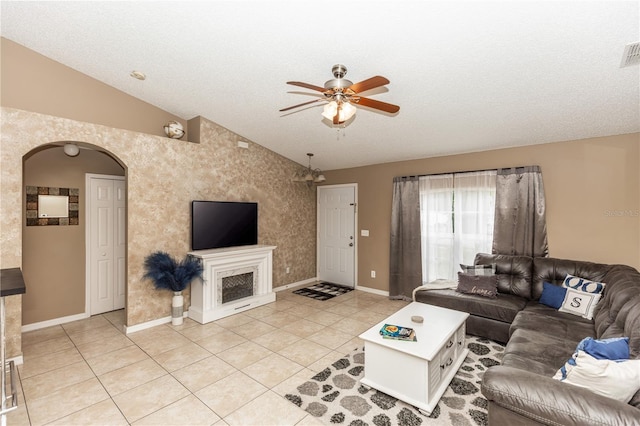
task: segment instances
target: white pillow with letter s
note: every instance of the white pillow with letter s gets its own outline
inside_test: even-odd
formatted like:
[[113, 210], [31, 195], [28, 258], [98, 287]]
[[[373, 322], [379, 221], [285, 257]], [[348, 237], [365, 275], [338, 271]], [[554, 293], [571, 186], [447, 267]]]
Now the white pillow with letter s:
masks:
[[563, 287], [585, 292], [590, 293], [597, 293], [595, 294], [603, 293], [606, 284], [601, 282], [592, 281], [587, 279], [567, 274], [562, 284]]
[[589, 293], [577, 290], [568, 287], [561, 307], [558, 310], [562, 312], [567, 312], [588, 319], [592, 319], [594, 310], [602, 295], [603, 294]]

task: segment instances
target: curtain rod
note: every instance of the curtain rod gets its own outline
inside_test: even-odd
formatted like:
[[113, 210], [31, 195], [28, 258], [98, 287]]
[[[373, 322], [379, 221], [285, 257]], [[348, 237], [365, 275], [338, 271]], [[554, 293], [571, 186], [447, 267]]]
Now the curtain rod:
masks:
[[523, 172], [528, 171], [539, 171], [539, 166], [519, 166], [515, 167], [495, 168], [490, 169], [461, 171], [449, 172], [434, 173], [414, 175], [400, 176], [396, 178], [411, 178], [429, 176], [435, 176], [451, 174], [474, 173], [505, 170], [506, 171], [510, 170], [515, 171], [519, 169], [523, 169]]
[[429, 176], [434, 176], [461, 173], [468, 173], [481, 172], [494, 171], [499, 170], [494, 168], [493, 169], [477, 170], [459, 171], [453, 172], [449, 172], [433, 173], [414, 175], [400, 176], [397, 178], [411, 178]]

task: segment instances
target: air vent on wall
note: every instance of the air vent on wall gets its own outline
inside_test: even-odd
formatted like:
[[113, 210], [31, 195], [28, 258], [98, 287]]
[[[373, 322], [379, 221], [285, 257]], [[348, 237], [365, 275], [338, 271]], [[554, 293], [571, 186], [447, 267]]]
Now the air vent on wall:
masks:
[[622, 60], [620, 67], [624, 67], [636, 65], [640, 64], [640, 41], [628, 44], [625, 47]]

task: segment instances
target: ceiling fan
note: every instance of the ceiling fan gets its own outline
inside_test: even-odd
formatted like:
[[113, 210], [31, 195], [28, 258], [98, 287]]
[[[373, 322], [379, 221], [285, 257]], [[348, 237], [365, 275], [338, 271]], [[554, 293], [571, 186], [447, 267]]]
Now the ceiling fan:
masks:
[[360, 93], [391, 83], [387, 78], [380, 76], [375, 76], [354, 84], [351, 81], [344, 78], [347, 72], [347, 68], [343, 65], [338, 64], [333, 66], [332, 71], [334, 78], [324, 83], [324, 87], [314, 85], [302, 82], [292, 81], [288, 81], [287, 84], [301, 87], [321, 92], [324, 96], [318, 99], [281, 109], [280, 112], [286, 111], [307, 105], [317, 102], [324, 101], [328, 102], [325, 106], [322, 115], [326, 118], [332, 121], [334, 125], [341, 124], [348, 120], [355, 114], [356, 110], [355, 105], [363, 106], [376, 109], [390, 113], [395, 113], [399, 111], [399, 106], [368, 98], [358, 95]]

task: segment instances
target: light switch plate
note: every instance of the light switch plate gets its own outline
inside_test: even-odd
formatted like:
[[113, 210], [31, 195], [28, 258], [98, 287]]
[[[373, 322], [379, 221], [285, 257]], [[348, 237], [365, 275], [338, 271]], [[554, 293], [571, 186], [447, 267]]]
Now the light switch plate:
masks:
[[365, 229], [361, 230], [361, 236], [363, 236], [368, 237], [369, 235], [369, 230], [363, 230]]

